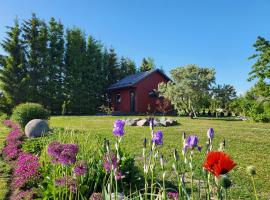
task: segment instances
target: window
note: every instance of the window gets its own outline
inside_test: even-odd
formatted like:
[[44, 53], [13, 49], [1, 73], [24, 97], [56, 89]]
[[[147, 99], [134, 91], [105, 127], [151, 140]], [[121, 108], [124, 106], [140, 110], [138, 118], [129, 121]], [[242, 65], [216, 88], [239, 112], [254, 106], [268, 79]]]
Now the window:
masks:
[[119, 104], [121, 101], [121, 95], [120, 94], [116, 94], [115, 97], [115, 103]]

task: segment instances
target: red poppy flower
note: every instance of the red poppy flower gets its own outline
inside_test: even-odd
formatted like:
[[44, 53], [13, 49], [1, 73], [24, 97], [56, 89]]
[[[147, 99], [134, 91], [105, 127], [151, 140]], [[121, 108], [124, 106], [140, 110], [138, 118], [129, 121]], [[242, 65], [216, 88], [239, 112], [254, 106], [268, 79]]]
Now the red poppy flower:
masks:
[[217, 177], [222, 174], [226, 174], [227, 173], [235, 167], [236, 165], [233, 160], [230, 159], [229, 155], [228, 155], [223, 152], [210, 152], [209, 154], [208, 152], [207, 158], [203, 166], [203, 167]]

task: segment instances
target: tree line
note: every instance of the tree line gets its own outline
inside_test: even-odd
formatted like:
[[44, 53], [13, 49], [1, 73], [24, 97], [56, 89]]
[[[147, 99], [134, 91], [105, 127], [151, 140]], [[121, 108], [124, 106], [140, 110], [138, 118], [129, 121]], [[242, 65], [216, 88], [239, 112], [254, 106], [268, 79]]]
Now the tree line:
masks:
[[24, 20], [20, 23], [16, 19], [13, 26], [7, 27], [6, 36], [1, 43], [1, 45], [7, 55], [0, 55], [0, 83], [1, 90], [0, 107], [0, 111], [10, 114], [13, 108], [17, 105], [24, 102], [34, 102], [42, 104], [54, 114], [92, 114], [96, 113], [101, 105], [107, 104], [108, 97], [107, 90], [108, 86], [116, 82], [126, 76], [141, 71], [146, 71], [155, 68], [154, 61], [150, 58], [144, 58], [140, 67], [138, 69], [134, 61], [126, 57], [119, 57], [113, 48], [107, 48], [100, 42], [90, 35], [88, 37], [80, 28], [69, 28], [65, 29], [62, 23], [52, 18], [47, 22], [39, 18], [36, 14], [32, 14], [32, 18]]

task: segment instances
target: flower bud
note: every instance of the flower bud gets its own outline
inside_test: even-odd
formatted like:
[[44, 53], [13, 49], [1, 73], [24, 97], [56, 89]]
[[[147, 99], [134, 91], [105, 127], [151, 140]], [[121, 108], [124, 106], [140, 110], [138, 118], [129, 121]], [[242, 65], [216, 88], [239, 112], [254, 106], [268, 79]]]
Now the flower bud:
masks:
[[175, 161], [179, 161], [180, 158], [177, 150], [175, 148], [174, 151], [174, 157]]
[[164, 170], [164, 161], [162, 153], [160, 157], [160, 162], [162, 170]]
[[186, 137], [186, 133], [184, 131], [182, 135], [182, 140], [185, 141]]
[[232, 182], [231, 181], [227, 175], [221, 175], [219, 178], [219, 185], [226, 189], [227, 189], [231, 186]]
[[144, 137], [143, 144], [143, 148], [146, 148], [147, 139], [145, 138]]
[[207, 132], [207, 135], [208, 139], [212, 140], [214, 137], [214, 129], [213, 128], [209, 128]]
[[256, 175], [256, 170], [255, 166], [248, 166], [247, 169], [247, 173], [252, 176]]

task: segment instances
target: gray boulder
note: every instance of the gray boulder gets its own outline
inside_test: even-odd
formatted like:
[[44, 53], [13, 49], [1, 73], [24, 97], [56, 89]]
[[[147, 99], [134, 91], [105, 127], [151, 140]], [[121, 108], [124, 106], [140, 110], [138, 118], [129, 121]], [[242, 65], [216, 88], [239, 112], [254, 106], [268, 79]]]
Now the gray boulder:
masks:
[[172, 126], [177, 125], [177, 121], [172, 119], [167, 119], [166, 122], [170, 125], [168, 126]]
[[148, 119], [143, 119], [138, 121], [137, 122], [137, 126], [148, 126], [149, 124], [149, 123]]
[[43, 136], [44, 135], [48, 132], [49, 132], [49, 126], [46, 120], [36, 119], [32, 119], [34, 120], [29, 121], [25, 127], [25, 135], [30, 138], [34, 138]]
[[136, 120], [132, 119], [126, 119], [125, 122], [126, 125], [129, 126], [136, 126], [137, 122]]

